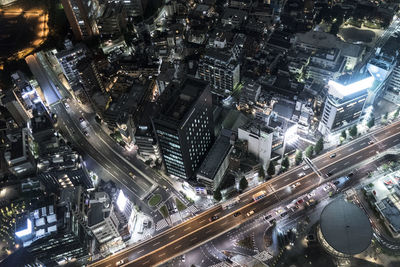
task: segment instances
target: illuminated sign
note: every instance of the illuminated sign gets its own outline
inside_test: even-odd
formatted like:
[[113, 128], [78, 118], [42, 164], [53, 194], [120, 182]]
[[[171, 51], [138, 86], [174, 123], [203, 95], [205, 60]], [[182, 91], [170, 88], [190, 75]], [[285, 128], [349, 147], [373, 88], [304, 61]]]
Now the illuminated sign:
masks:
[[335, 97], [342, 99], [347, 96], [355, 93], [360, 92], [369, 88], [372, 86], [375, 79], [373, 76], [370, 76], [366, 78], [351, 84], [345, 85], [343, 85], [339, 83], [332, 80], [330, 80], [328, 84], [329, 86], [329, 94]]
[[24, 236], [26, 236], [32, 233], [32, 223], [30, 219], [28, 217], [27, 222], [27, 228], [19, 231], [15, 232], [16, 236], [20, 238]]
[[116, 202], [118, 207], [120, 211], [124, 211], [125, 208], [127, 203], [127, 199], [122, 191], [123, 190], [120, 190], [118, 195], [117, 200]]

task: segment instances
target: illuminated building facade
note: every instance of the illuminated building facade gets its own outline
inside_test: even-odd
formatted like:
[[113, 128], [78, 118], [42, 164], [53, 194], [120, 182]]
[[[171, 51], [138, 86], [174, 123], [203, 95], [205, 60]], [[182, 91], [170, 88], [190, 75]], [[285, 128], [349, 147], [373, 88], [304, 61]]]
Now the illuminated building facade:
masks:
[[61, 2], [64, 8], [65, 13], [73, 32], [74, 36], [79, 40], [87, 39], [93, 36], [98, 35], [98, 30], [96, 20], [100, 13], [100, 3], [96, 0], [62, 0]]
[[318, 129], [323, 135], [340, 130], [358, 121], [362, 114], [368, 94], [368, 90], [373, 84], [375, 80], [373, 76], [368, 74], [368, 77], [346, 85], [331, 80], [328, 84], [329, 85], [329, 89], [322, 117]]
[[172, 88], [172, 94], [167, 102], [172, 103], [163, 108], [157, 117], [153, 119], [153, 124], [161, 151], [164, 164], [169, 175], [173, 175], [180, 178], [187, 179], [191, 178], [205, 157], [214, 140], [214, 132], [212, 112], [212, 96], [207, 82], [192, 78], [187, 78], [183, 83], [176, 88]]

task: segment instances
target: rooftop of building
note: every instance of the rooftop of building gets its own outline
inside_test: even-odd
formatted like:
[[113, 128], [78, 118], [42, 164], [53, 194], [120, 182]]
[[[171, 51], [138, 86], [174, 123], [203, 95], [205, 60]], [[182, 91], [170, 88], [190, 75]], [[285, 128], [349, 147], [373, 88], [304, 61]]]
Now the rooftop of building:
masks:
[[269, 134], [273, 133], [274, 130], [266, 125], [267, 124], [263, 122], [258, 120], [253, 120], [240, 127], [240, 129], [241, 129], [252, 134], [259, 136], [263, 133]]
[[198, 173], [210, 179], [213, 179], [218, 171], [218, 170], [222, 163], [225, 159], [232, 145], [231, 146], [232, 131], [223, 129], [220, 135], [216, 140], [210, 149], [206, 157], [199, 168]]
[[354, 204], [343, 200], [335, 200], [327, 205], [322, 211], [320, 219], [320, 225], [323, 236], [330, 246], [339, 252], [349, 255], [357, 254], [363, 252], [370, 245], [372, 237], [372, 229], [368, 217], [363, 210]]
[[399, 197], [396, 195], [390, 195], [382, 200], [376, 204], [382, 214], [385, 218], [391, 225], [396, 232], [400, 232], [400, 220]]
[[208, 83], [194, 78], [188, 77], [183, 83], [174, 87], [172, 92], [173, 96], [170, 98], [171, 104], [165, 106], [160, 115], [176, 121], [181, 121], [185, 116], [187, 112], [191, 109], [198, 99], [198, 98], [202, 93], [208, 86]]

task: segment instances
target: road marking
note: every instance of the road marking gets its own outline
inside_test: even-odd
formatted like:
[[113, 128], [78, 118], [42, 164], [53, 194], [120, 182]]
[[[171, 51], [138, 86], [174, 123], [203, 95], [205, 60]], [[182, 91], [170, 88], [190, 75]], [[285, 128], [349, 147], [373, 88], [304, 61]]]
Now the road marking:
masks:
[[138, 254], [144, 251], [144, 249], [141, 250], [137, 252]]
[[163, 253], [158, 256], [160, 257], [167, 255], [165, 254], [167, 253]]
[[203, 223], [205, 220], [206, 219], [199, 221], [199, 223]]
[[347, 150], [350, 152], [354, 150], [354, 147], [351, 147]]
[[229, 221], [225, 220], [225, 222], [220, 225], [224, 225]]
[[208, 233], [209, 233], [213, 230], [211, 229], [210, 229], [205, 232]]
[[362, 155], [361, 155], [357, 157], [355, 158], [357, 159], [361, 159], [362, 157]]
[[290, 177], [289, 177], [285, 179], [284, 180], [285, 183], [286, 181], [290, 180]]
[[345, 167], [347, 165], [351, 162], [348, 161], [347, 160], [344, 164]]
[[175, 249], [179, 249], [182, 245], [179, 245], [175, 247]]
[[398, 142], [400, 139], [398, 138], [393, 141], [394, 142]]
[[374, 150], [372, 150], [368, 153], [372, 154], [370, 153], [375, 153], [377, 151]]
[[192, 228], [190, 227], [188, 227], [183, 230], [186, 231]]
[[197, 239], [197, 237], [193, 237], [195, 238], [190, 239], [190, 241], [193, 241]]
[[145, 262], [142, 264], [145, 265], [151, 261], [149, 260]]
[[157, 242], [152, 245], [154, 246], [161, 244], [159, 243], [161, 242]]

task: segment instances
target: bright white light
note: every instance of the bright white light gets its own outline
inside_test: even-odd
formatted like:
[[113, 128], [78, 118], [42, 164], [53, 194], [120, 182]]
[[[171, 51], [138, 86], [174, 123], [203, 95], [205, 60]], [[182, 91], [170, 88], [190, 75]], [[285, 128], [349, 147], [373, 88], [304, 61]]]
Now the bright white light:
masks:
[[369, 76], [369, 77], [354, 83], [346, 85], [343, 85], [332, 80], [331, 79], [328, 83], [329, 87], [329, 94], [341, 99], [347, 96], [361, 91], [367, 89], [371, 87], [375, 79], [373, 76]]
[[120, 211], [124, 211], [125, 208], [128, 200], [125, 196], [122, 190], [120, 190], [117, 198], [117, 205]]
[[298, 138], [297, 131], [298, 125], [296, 124], [287, 129], [287, 130], [285, 134], [285, 140], [283, 140], [289, 144], [292, 144], [296, 142]]
[[15, 231], [16, 236], [21, 238], [22, 237], [28, 235], [32, 233], [32, 223], [30, 219], [28, 217], [27, 222], [27, 228], [23, 230], [16, 232]]

